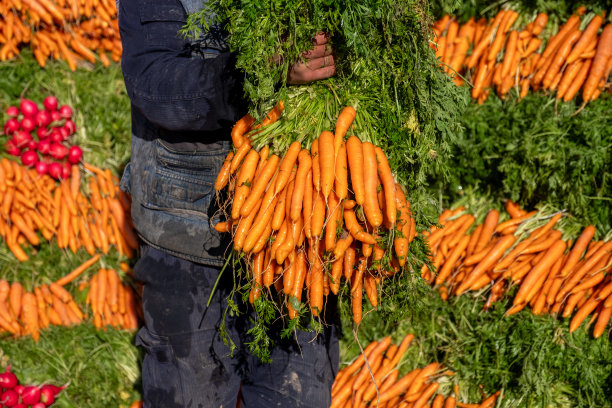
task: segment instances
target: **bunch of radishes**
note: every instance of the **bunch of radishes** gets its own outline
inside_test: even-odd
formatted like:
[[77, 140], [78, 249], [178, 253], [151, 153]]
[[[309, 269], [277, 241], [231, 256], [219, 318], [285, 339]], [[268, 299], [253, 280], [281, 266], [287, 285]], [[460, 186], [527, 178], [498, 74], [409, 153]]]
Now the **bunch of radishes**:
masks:
[[23, 408], [44, 408], [52, 405], [55, 401], [56, 397], [67, 385], [59, 387], [51, 384], [39, 385], [41, 386], [19, 384], [17, 376], [11, 372], [9, 365], [5, 372], [0, 374], [0, 407]]
[[30, 167], [35, 167], [38, 174], [48, 174], [56, 179], [62, 179], [69, 178], [71, 165], [80, 162], [83, 153], [80, 147], [68, 144], [68, 139], [76, 132], [76, 126], [72, 118], [73, 111], [69, 105], [58, 106], [58, 99], [54, 96], [47, 96], [43, 102], [43, 109], [39, 109], [36, 103], [28, 99], [21, 99], [19, 107], [11, 106], [6, 110], [8, 119], [4, 125], [3, 130], [8, 139], [4, 146], [9, 154], [20, 157], [23, 164]]

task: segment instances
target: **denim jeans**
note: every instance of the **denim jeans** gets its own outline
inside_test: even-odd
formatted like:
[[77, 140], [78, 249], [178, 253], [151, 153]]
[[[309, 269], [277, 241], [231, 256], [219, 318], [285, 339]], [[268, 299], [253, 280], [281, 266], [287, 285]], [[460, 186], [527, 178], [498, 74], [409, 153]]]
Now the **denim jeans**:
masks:
[[[330, 391], [339, 365], [338, 332], [335, 324], [327, 326], [322, 333], [315, 337], [314, 333], [299, 331], [289, 339], [280, 338], [280, 327], [272, 327], [271, 336], [276, 343], [271, 352], [272, 363], [263, 363], [246, 349], [246, 332], [251, 326], [252, 313], [225, 317], [227, 332], [239, 348], [230, 356], [230, 347], [224, 344], [218, 332], [234, 282], [231, 270], [225, 270], [207, 309], [206, 304], [221, 268], [195, 263], [166, 253], [145, 244], [141, 248], [141, 256], [134, 269], [135, 277], [143, 283], [142, 297], [145, 321], [145, 326], [138, 332], [136, 343], [145, 349], [142, 373], [145, 408], [212, 407], [235, 408], [240, 389], [242, 408], [297, 407], [328, 407], [331, 403]], [[335, 301], [329, 300], [327, 313], [336, 316]], [[233, 301], [242, 302], [236, 295]]]

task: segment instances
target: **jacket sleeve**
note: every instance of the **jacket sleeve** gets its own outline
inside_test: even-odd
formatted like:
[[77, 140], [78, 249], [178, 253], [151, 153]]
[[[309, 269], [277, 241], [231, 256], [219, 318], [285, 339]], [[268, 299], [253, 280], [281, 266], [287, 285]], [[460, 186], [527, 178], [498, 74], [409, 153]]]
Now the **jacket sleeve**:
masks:
[[215, 131], [227, 126], [237, 120], [242, 110], [242, 84], [236, 69], [233, 56], [229, 51], [219, 53], [213, 58], [192, 57], [190, 42], [177, 33], [185, 24], [187, 15], [179, 0], [121, 0], [118, 5], [119, 23], [123, 49], [122, 68], [127, 91], [133, 107], [137, 109], [150, 121], [156, 125], [172, 131]]

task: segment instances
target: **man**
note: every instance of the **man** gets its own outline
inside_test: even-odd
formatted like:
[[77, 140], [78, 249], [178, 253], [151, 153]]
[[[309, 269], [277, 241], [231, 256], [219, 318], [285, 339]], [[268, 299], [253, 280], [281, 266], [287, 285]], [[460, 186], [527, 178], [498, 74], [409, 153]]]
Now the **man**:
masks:
[[[145, 349], [142, 378], [145, 407], [235, 407], [240, 389], [242, 407], [322, 407], [330, 405], [330, 389], [338, 366], [338, 345], [335, 327], [328, 327], [314, 339], [312, 333], [298, 332], [293, 339], [281, 339], [277, 332], [272, 334], [277, 344], [271, 351], [272, 364], [262, 363], [245, 352], [245, 332], [250, 328], [248, 316], [224, 316], [233, 285], [232, 273], [224, 273], [214, 292], [210, 306], [205, 307], [225, 259], [227, 243], [210, 225], [216, 209], [213, 183], [230, 146], [229, 137], [232, 124], [246, 113], [240, 75], [234, 67], [234, 57], [227, 49], [224, 33], [217, 27], [196, 43], [183, 38], [178, 32], [186, 22], [187, 14], [201, 10], [202, 0], [121, 0], [118, 4], [119, 23], [123, 48], [122, 68], [127, 91], [132, 103], [132, 157], [122, 179], [122, 187], [132, 194], [132, 217], [141, 241], [140, 258], [134, 269], [135, 277], [143, 283], [142, 296], [145, 326], [138, 332], [136, 342]], [[325, 35], [315, 36], [314, 49], [307, 53], [304, 61], [295, 64], [290, 71], [288, 83], [304, 83], [332, 76], [335, 72], [334, 60]], [[227, 332], [240, 348], [233, 357], [217, 331], [223, 318], [227, 320]]]

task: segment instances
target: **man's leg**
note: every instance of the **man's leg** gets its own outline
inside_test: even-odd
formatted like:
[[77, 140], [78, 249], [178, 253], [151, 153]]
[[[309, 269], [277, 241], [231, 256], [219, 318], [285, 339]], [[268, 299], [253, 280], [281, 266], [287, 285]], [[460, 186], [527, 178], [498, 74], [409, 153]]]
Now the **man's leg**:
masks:
[[[235, 407], [240, 381], [236, 372], [241, 361], [229, 356], [230, 348], [223, 343], [217, 330], [222, 320], [231, 286], [231, 271], [226, 271], [215, 291], [210, 307], [206, 308], [206, 303], [219, 273], [219, 269], [198, 264], [178, 258], [143, 244], [140, 258], [134, 268], [135, 278], [143, 283], [143, 307], [146, 325], [139, 332], [136, 339], [137, 345], [143, 346], [146, 352], [143, 363], [142, 374], [145, 408], [198, 407]], [[227, 329], [233, 340], [238, 341], [235, 321], [228, 318]]]

